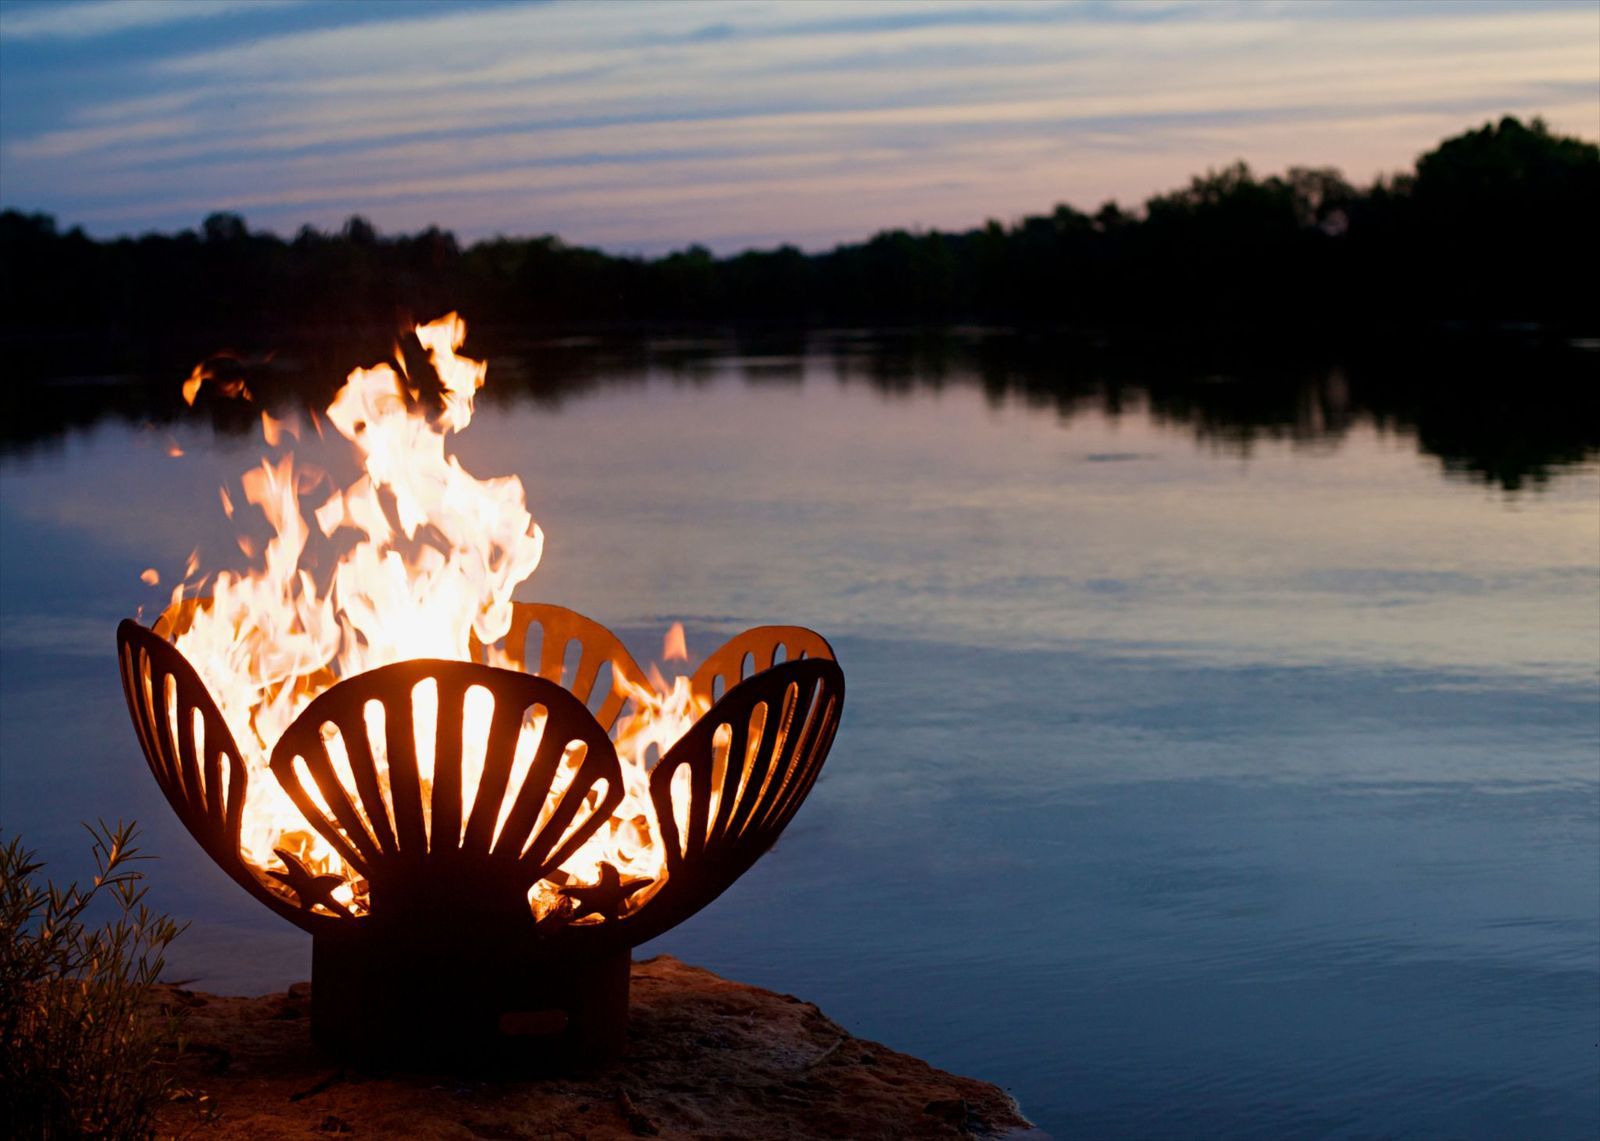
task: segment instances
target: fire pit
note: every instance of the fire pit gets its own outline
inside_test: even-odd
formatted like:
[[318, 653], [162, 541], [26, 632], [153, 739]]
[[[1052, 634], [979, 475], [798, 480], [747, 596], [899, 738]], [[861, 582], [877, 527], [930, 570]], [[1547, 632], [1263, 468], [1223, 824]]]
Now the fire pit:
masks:
[[[559, 1064], [615, 1054], [625, 1035], [631, 950], [707, 906], [773, 844], [813, 785], [839, 724], [845, 682], [826, 640], [802, 627], [762, 626], [733, 638], [671, 687], [639, 666], [612, 631], [566, 608], [509, 601], [511, 555], [543, 540], [505, 480], [478, 483], [433, 445], [466, 424], [483, 367], [454, 355], [465, 330], [455, 318], [419, 328], [446, 397], [431, 408], [392, 369], [356, 370], [327, 415], [362, 454], [364, 477], [316, 512], [327, 536], [356, 520], [364, 542], [340, 559], [332, 586], [320, 592], [301, 560], [305, 536], [290, 465], [265, 463], [244, 486], [277, 530], [256, 575], [219, 575], [209, 597], [179, 590], [152, 629], [130, 619], [117, 630], [124, 693], [144, 755], [174, 810], [209, 855], [252, 896], [313, 935], [312, 1035], [320, 1045], [350, 1057], [423, 1064], [494, 1059]], [[508, 509], [481, 551], [462, 553], [458, 518], [417, 510], [405, 481], [424, 480], [432, 463]], [[483, 572], [449, 602], [466, 623], [433, 630], [427, 609], [462, 578], [429, 552], [429, 525], [449, 541], [447, 556]], [[345, 570], [392, 566], [404, 539], [413, 540], [398, 596], [374, 575], [359, 589]], [[359, 417], [339, 405], [358, 382], [369, 386]], [[413, 448], [397, 463], [392, 440], [409, 438]], [[407, 645], [436, 649], [433, 655], [401, 656]], [[270, 442], [283, 426], [263, 415]], [[442, 499], [460, 505], [465, 484]]]

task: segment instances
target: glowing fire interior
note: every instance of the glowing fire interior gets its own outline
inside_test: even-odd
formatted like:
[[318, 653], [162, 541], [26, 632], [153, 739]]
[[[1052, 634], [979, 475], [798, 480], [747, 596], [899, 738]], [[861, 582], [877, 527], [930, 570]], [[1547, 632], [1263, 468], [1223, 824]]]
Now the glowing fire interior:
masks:
[[[240, 841], [242, 857], [262, 872], [285, 869], [275, 850], [288, 851], [310, 871], [343, 877], [332, 898], [357, 915], [368, 903], [359, 874], [306, 821], [267, 768], [271, 748], [307, 704], [339, 680], [387, 664], [418, 658], [470, 660], [472, 637], [487, 648], [489, 664], [517, 668], [516, 654], [497, 646], [512, 625], [511, 593], [533, 573], [541, 558], [543, 535], [527, 509], [523, 485], [516, 476], [476, 479], [446, 449], [447, 437], [467, 427], [487, 366], [458, 354], [466, 326], [453, 314], [414, 330], [440, 381], [438, 391], [407, 374], [403, 363], [353, 370], [325, 412], [326, 422], [353, 446], [362, 473], [344, 488], [286, 454], [264, 460], [241, 478], [245, 500], [263, 513], [273, 533], [261, 551], [243, 534], [239, 546], [256, 565], [246, 573], [218, 572], [207, 590], [194, 556], [172, 595], [172, 614], [204, 592], [211, 602], [191, 611], [173, 641], [210, 691], [243, 753], [249, 776]], [[605, 824], [551, 877], [564, 883], [596, 884], [608, 862], [624, 877], [653, 881], [628, 899], [623, 911], [638, 908], [665, 877], [665, 858], [648, 789], [648, 768], [708, 709], [709, 699], [692, 693], [684, 675], [668, 685], [652, 666], [649, 688], [615, 677], [630, 697], [612, 733], [624, 776], [624, 798]], [[471, 743], [487, 740], [493, 703], [468, 696], [463, 730], [462, 801], [471, 804], [482, 772], [481, 745], [473, 766]], [[425, 806], [431, 785], [436, 708], [419, 685], [412, 702]], [[520, 728], [512, 788], [535, 754], [544, 720], [537, 706]], [[530, 892], [530, 905], [540, 917], [561, 905], [560, 884], [545, 879]], [[298, 438], [299, 425], [261, 413], [268, 446], [280, 450], [285, 436]], [[566, 755], [545, 809], [549, 813], [578, 769], [580, 750]], [[662, 658], [687, 658], [680, 626], [668, 633]], [[183, 385], [190, 404], [211, 377], [202, 366]], [[337, 736], [327, 741], [336, 766], [349, 771]], [[381, 780], [387, 779], [380, 732], [372, 742]], [[235, 508], [225, 486], [221, 505], [231, 519]], [[250, 397], [236, 381], [222, 394]], [[300, 504], [314, 496], [322, 500], [307, 515]], [[324, 550], [309, 556], [313, 540]]]

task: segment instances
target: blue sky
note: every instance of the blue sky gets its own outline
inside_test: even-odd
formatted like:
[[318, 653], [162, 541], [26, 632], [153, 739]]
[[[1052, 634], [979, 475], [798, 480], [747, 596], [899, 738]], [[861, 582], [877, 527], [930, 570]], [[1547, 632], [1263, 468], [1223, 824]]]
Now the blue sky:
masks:
[[1557, 130], [1600, 136], [1600, 5], [1593, 3], [1169, 2], [880, 2], [685, 0], [669, 3], [437, 3], [430, 0], [85, 0], [77, 3], [0, 1], [0, 206], [46, 211], [99, 235], [191, 228], [211, 210], [237, 210], [254, 226], [289, 234], [304, 223], [333, 228], [358, 211], [387, 231], [439, 224], [465, 237], [554, 232], [571, 241], [650, 253], [700, 240], [722, 251], [789, 240], [811, 249], [894, 225], [959, 228], [1046, 210], [1061, 200], [1090, 210], [1109, 197], [1130, 204], [1240, 157], [1264, 172], [1296, 165], [1337, 165], [1358, 182], [1403, 167], [1442, 137], [1503, 114], [1544, 115]]

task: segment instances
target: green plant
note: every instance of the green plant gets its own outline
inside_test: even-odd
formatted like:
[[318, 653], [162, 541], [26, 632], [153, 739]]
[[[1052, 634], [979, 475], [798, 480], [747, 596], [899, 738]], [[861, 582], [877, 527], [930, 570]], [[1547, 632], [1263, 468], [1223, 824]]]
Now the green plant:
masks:
[[[161, 1055], [176, 1041], [175, 1016], [155, 1011], [151, 992], [164, 966], [164, 951], [182, 926], [146, 907], [144, 877], [135, 865], [144, 859], [133, 845], [134, 825], [88, 827], [97, 871], [89, 887], [42, 885], [35, 876], [43, 865], [14, 837], [0, 848], [0, 1136], [48, 1139], [77, 1137], [130, 1138], [149, 1136], [154, 1110], [171, 1083]], [[104, 924], [90, 927], [90, 910], [111, 912]]]

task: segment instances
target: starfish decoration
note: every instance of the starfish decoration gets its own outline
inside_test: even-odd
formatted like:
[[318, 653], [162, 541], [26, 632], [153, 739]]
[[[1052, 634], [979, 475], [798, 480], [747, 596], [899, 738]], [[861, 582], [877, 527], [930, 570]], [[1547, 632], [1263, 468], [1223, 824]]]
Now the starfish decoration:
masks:
[[274, 852], [284, 864], [286, 871], [269, 870], [267, 874], [280, 881], [296, 894], [303, 909], [310, 912], [318, 903], [339, 915], [349, 915], [349, 910], [332, 897], [331, 893], [345, 882], [342, 877], [329, 874], [315, 875], [300, 861], [288, 851], [274, 848]]
[[557, 897], [554, 904], [545, 916], [537, 921], [536, 929], [545, 935], [563, 928], [571, 920], [574, 907], [573, 901], [564, 895]]
[[568, 920], [576, 920], [591, 914], [598, 914], [609, 920], [617, 920], [622, 905], [630, 896], [648, 886], [652, 881], [643, 877], [622, 881], [616, 868], [608, 862], [601, 862], [599, 882], [586, 886], [564, 886], [560, 893], [577, 904]]

